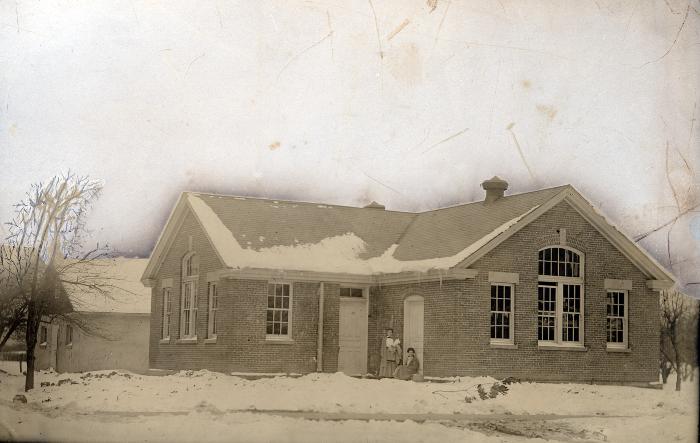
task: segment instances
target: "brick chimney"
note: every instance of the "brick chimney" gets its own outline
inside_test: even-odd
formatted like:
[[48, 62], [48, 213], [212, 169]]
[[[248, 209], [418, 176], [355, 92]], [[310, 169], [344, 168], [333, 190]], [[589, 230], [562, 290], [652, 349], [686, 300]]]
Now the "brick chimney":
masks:
[[495, 176], [481, 183], [482, 188], [487, 192], [485, 197], [484, 204], [488, 204], [492, 203], [500, 198], [504, 196], [504, 192], [508, 187], [508, 183], [497, 176]]

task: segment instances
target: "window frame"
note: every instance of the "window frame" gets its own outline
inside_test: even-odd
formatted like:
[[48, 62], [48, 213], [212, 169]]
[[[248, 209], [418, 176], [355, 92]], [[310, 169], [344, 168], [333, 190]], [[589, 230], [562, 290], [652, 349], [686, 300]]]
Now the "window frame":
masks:
[[218, 332], [216, 328], [217, 322], [218, 306], [219, 302], [218, 285], [218, 280], [211, 280], [207, 282], [207, 339], [216, 340]]
[[[537, 299], [539, 305], [540, 295], [539, 296], [540, 287], [548, 287], [555, 288], [554, 340], [540, 340], [539, 335], [539, 329], [536, 332], [539, 347], [568, 347], [585, 348], [585, 255], [580, 251], [570, 247], [562, 245], [550, 245], [538, 250], [537, 259], [538, 272]], [[539, 256], [540, 252], [553, 248], [564, 249], [572, 252], [578, 255], [579, 261], [579, 277], [539, 274]], [[579, 341], [566, 341], [562, 338], [564, 323], [564, 287], [567, 285], [579, 287], [579, 323], [578, 325]], [[539, 307], [538, 308], [537, 315], [538, 323], [535, 327], [539, 328]]]
[[[198, 293], [199, 288], [198, 286], [199, 274], [198, 259], [196, 253], [190, 252], [183, 257], [182, 264], [182, 279], [180, 301], [180, 327], [179, 334], [180, 340], [197, 341]], [[185, 295], [189, 286], [189, 303], [187, 303], [188, 309], [185, 309]], [[188, 333], [185, 333], [186, 322]], [[187, 310], [188, 315], [185, 314]]]
[[[367, 298], [368, 287], [364, 286], [342, 285], [339, 288], [339, 296], [342, 297], [352, 299], [362, 299]], [[361, 296], [352, 295], [353, 290], [360, 290], [362, 294]], [[345, 290], [349, 290], [351, 295], [344, 295], [341, 293]]]
[[[265, 339], [271, 341], [292, 341], [293, 337], [292, 333], [293, 329], [293, 283], [289, 281], [268, 281], [266, 295], [265, 324]], [[267, 316], [270, 309], [272, 309], [273, 313], [280, 310], [280, 308], [270, 308], [268, 298], [270, 294], [270, 285], [275, 285], [275, 295], [276, 293], [276, 286], [280, 285], [282, 286], [286, 285], [289, 287], [288, 294], [289, 301], [287, 311], [287, 334], [271, 334], [267, 333]]]
[[[490, 283], [489, 303], [491, 303], [493, 295], [492, 291], [494, 287], [506, 287], [510, 288], [510, 311], [493, 311], [490, 304], [489, 312], [490, 316], [489, 326], [490, 338], [490, 344], [495, 345], [513, 345], [515, 341], [514, 340], [515, 332], [514, 327], [515, 287], [515, 283], [507, 283], [494, 281]], [[502, 338], [495, 338], [491, 337], [491, 328], [494, 326], [491, 320], [494, 313], [508, 313], [509, 317], [508, 332], [509, 330], [509, 338], [506, 339]]]
[[40, 325], [39, 329], [39, 333], [38, 340], [40, 346], [45, 347], [47, 346], [48, 342], [49, 333], [47, 325]]
[[[161, 296], [162, 302], [161, 331], [161, 341], [169, 341], [171, 337], [172, 327], [172, 286], [164, 286], [161, 288], [162, 292]], [[167, 328], [167, 335], [166, 332], [166, 326]]]
[[[625, 289], [606, 289], [606, 328], [605, 332], [606, 338], [606, 349], [628, 349], [628, 330], [629, 294], [629, 290]], [[608, 342], [608, 329], [607, 327], [608, 321], [611, 317], [607, 312], [608, 302], [608, 295], [611, 293], [622, 293], [624, 298], [623, 307], [623, 342]], [[620, 318], [618, 315], [611, 318]]]
[[72, 347], [73, 343], [73, 326], [70, 324], [66, 324], [65, 339], [65, 345], [68, 347]]

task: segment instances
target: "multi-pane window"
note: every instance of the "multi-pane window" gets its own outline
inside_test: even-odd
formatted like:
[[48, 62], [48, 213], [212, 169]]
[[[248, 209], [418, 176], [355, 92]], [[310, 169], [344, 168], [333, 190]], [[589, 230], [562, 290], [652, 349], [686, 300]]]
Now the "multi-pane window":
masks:
[[581, 254], [569, 248], [560, 246], [546, 248], [538, 252], [538, 271], [539, 275], [538, 292], [538, 341], [551, 344], [568, 344], [583, 345], [583, 262]]
[[268, 289], [266, 319], [266, 334], [269, 336], [289, 336], [291, 328], [290, 326], [291, 312], [291, 290], [289, 284], [277, 283], [268, 283]]
[[580, 334], [581, 299], [581, 286], [577, 285], [563, 284], [562, 317], [562, 341], [567, 342], [579, 342]]
[[189, 254], [183, 260], [183, 267], [181, 307], [180, 338], [196, 338], [197, 313], [198, 303], [197, 305], [198, 281], [198, 263], [197, 256], [193, 254]]
[[172, 289], [168, 287], [162, 288], [162, 339], [169, 339], [170, 337], [171, 311], [172, 313]]
[[555, 341], [556, 317], [556, 291], [557, 287], [556, 283], [541, 282], [538, 286], [538, 341]]
[[340, 290], [340, 296], [343, 297], [363, 297], [364, 292], [362, 288], [341, 287]]
[[570, 249], [559, 247], [551, 247], [539, 251], [538, 264], [538, 271], [539, 275], [570, 277], [580, 277], [581, 269], [580, 255]]
[[491, 284], [491, 304], [490, 337], [492, 342], [513, 342], [513, 286], [508, 284]]
[[73, 329], [72, 325], [66, 325], [66, 329], [65, 340], [66, 345], [72, 345], [73, 339]]
[[626, 304], [626, 291], [618, 290], [607, 292], [607, 319], [606, 323], [607, 343], [609, 347], [626, 347], [627, 339], [627, 327]]
[[208, 285], [208, 338], [216, 338], [217, 332], [217, 315], [219, 300], [218, 302], [218, 297], [217, 282], [209, 282]]

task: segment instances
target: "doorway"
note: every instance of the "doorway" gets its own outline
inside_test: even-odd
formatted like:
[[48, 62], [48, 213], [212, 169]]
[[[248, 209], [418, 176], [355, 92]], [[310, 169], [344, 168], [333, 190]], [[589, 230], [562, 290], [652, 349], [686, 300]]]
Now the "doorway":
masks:
[[411, 295], [404, 300], [404, 315], [403, 342], [404, 362], [406, 359], [406, 352], [409, 347], [414, 348], [420, 365], [419, 369], [419, 373], [423, 374], [424, 362], [423, 355], [424, 329], [424, 300], [422, 296], [415, 295]]
[[364, 375], [367, 371], [367, 332], [368, 328], [367, 311], [367, 299], [363, 297], [340, 297], [339, 334], [339, 341], [338, 370], [348, 375]]

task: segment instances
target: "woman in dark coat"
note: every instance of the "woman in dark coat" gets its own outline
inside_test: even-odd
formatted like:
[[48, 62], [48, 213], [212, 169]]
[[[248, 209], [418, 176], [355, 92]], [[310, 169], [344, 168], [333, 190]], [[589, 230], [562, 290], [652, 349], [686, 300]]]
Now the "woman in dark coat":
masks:
[[408, 380], [412, 379], [413, 375], [417, 373], [419, 369], [420, 365], [419, 361], [415, 355], [415, 349], [410, 346], [407, 350], [407, 356], [405, 364], [401, 365], [397, 367], [394, 373], [394, 378], [404, 380]]

